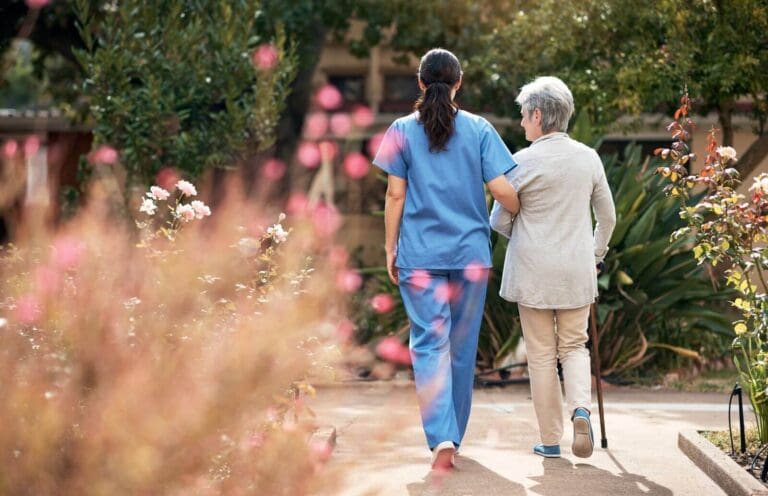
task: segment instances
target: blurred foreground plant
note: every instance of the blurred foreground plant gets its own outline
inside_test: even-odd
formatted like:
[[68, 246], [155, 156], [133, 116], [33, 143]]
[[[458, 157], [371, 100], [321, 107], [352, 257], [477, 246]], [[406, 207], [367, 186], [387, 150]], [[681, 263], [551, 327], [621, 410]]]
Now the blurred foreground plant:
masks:
[[[336, 355], [336, 324], [342, 316], [333, 269], [316, 265], [317, 277], [308, 277], [306, 256], [324, 251], [309, 219], [298, 214], [290, 241], [286, 231], [262, 226], [259, 209], [232, 191], [207, 220], [188, 224], [174, 235], [171, 247], [165, 237], [150, 240], [153, 250], [136, 243], [135, 228], [104, 214], [98, 190], [75, 218], [60, 230], [31, 229], [13, 246], [3, 247], [0, 263], [0, 370], [4, 400], [0, 405], [0, 464], [0, 491], [4, 494], [302, 494], [324, 492], [331, 474], [318, 470], [330, 454], [328, 446], [307, 443], [314, 426], [301, 397], [314, 391], [305, 381], [326, 372]], [[267, 280], [254, 271], [253, 258], [275, 270]], [[243, 251], [243, 238], [256, 238], [262, 242]], [[261, 281], [258, 291], [249, 290], [254, 279]]]
[[[765, 276], [768, 264], [768, 174], [763, 173], [755, 178], [748, 197], [736, 191], [740, 183], [738, 171], [733, 167], [737, 159], [737, 152], [731, 147], [718, 147], [715, 128], [708, 135], [707, 154], [703, 168], [699, 173], [689, 173], [689, 167], [695, 158], [688, 145], [694, 124], [689, 116], [691, 103], [687, 93], [682, 99], [674, 121], [667, 127], [674, 139], [672, 147], [657, 149], [655, 153], [671, 163], [667, 166], [658, 168], [657, 172], [670, 181], [663, 191], [682, 202], [680, 216], [689, 224], [675, 232], [674, 240], [691, 235], [695, 241], [693, 255], [699, 264], [707, 263], [720, 270], [719, 275], [736, 294], [730, 303], [741, 313], [741, 318], [733, 323], [732, 351], [742, 385], [748, 392], [756, 415], [761, 443], [768, 442], [768, 333], [768, 283]], [[703, 198], [694, 195], [697, 188], [705, 191]]]

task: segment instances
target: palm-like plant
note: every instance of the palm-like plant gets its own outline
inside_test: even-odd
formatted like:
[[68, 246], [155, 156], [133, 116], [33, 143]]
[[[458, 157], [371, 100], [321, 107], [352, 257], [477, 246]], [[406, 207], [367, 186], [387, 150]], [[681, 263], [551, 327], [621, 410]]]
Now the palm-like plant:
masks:
[[[732, 336], [730, 312], [725, 304], [728, 294], [714, 292], [712, 279], [691, 255], [693, 238], [685, 235], [670, 242], [670, 235], [685, 224], [675, 209], [675, 199], [666, 197], [653, 170], [642, 157], [640, 147], [630, 146], [621, 162], [616, 156], [603, 159], [616, 204], [617, 223], [605, 262], [607, 270], [597, 278], [601, 296], [597, 306], [600, 331], [601, 363], [604, 375], [623, 373], [642, 366], [664, 369], [677, 366], [684, 360], [695, 360], [721, 353]], [[487, 370], [507, 364], [520, 339], [521, 334], [517, 307], [499, 297], [499, 287], [506, 248], [506, 238], [492, 236], [494, 269], [489, 280], [488, 293], [478, 348], [478, 368]], [[363, 342], [397, 331], [403, 340], [407, 339], [407, 318], [400, 302], [398, 290], [387, 280], [384, 268], [366, 269], [377, 279], [368, 283], [372, 291], [390, 293], [396, 303], [394, 311], [385, 315], [376, 315], [370, 311], [357, 312], [358, 338]], [[580, 141], [591, 142], [590, 138], [575, 134]]]

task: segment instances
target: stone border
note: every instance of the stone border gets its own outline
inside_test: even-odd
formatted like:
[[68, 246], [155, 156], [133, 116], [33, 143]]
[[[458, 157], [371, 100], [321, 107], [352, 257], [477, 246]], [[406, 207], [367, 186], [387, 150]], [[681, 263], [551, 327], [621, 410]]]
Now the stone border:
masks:
[[742, 496], [768, 496], [768, 489], [743, 468], [722, 451], [693, 429], [679, 432], [678, 443], [679, 448], [696, 465], [716, 483], [729, 495]]

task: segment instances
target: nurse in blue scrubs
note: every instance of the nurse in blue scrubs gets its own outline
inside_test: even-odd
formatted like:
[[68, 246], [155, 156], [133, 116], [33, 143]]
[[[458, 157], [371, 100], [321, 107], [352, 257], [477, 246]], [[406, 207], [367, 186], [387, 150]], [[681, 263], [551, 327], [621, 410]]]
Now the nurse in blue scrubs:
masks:
[[517, 165], [493, 126], [484, 118], [459, 109], [453, 98], [463, 82], [459, 60], [449, 51], [434, 48], [422, 57], [417, 80], [422, 92], [413, 113], [395, 121], [386, 132], [373, 163], [389, 174], [385, 208], [386, 254], [389, 277], [399, 288], [411, 323], [410, 348], [423, 425], [434, 468], [445, 469], [453, 467], [453, 456], [464, 436], [470, 412], [478, 338], [486, 293], [486, 276], [491, 264], [489, 217], [484, 185], [488, 186], [493, 197], [514, 215], [519, 209], [517, 193], [503, 175]]

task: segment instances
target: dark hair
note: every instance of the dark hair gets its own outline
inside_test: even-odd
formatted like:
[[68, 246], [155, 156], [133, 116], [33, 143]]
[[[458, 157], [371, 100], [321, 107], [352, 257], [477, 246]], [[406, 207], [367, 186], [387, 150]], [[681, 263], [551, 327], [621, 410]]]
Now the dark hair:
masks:
[[460, 63], [456, 56], [447, 50], [437, 48], [429, 51], [422, 57], [419, 68], [418, 78], [426, 87], [415, 104], [415, 108], [419, 113], [419, 120], [423, 125], [429, 140], [429, 150], [432, 152], [445, 150], [448, 142], [454, 131], [454, 120], [458, 107], [451, 98], [452, 89], [460, 79], [462, 75]]

